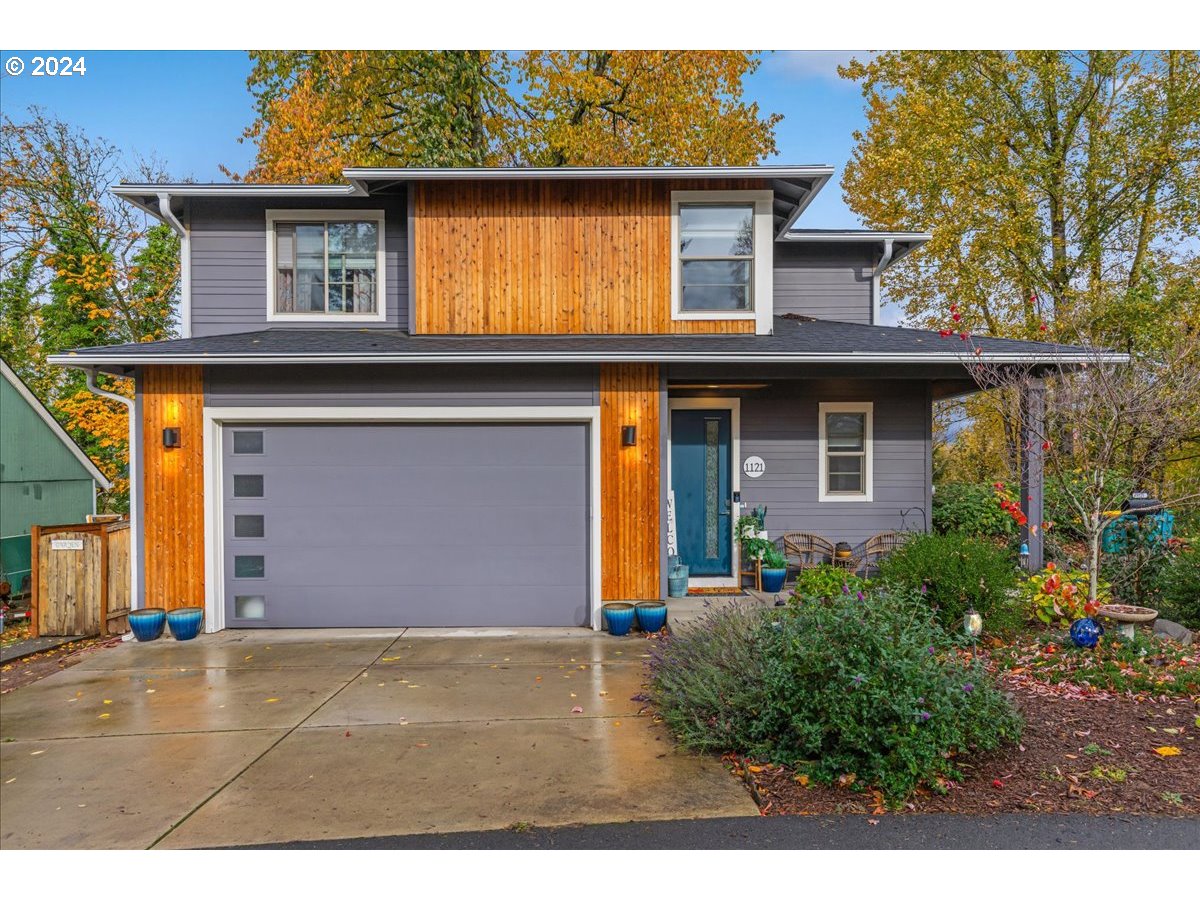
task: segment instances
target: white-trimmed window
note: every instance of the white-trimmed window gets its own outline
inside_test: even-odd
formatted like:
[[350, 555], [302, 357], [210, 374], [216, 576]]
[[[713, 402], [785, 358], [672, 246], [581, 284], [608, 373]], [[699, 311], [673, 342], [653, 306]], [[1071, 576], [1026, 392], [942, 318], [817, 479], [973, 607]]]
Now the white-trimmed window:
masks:
[[770, 333], [773, 310], [773, 195], [771, 191], [672, 191], [672, 318], [679, 320], [756, 320], [756, 333]]
[[384, 210], [267, 210], [267, 256], [268, 320], [318, 322], [345, 321], [384, 321], [386, 317], [385, 298]]
[[850, 403], [819, 403], [819, 500], [823, 502], [832, 501], [871, 501], [873, 485], [873, 404], [869, 402]]

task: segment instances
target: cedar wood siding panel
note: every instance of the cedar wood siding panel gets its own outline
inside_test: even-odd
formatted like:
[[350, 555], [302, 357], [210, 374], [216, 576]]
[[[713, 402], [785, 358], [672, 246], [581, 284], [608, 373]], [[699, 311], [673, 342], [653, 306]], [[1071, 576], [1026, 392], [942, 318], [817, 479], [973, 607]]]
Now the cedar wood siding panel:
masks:
[[[266, 210], [271, 209], [385, 209], [386, 322], [365, 323], [348, 317], [346, 327], [408, 329], [408, 275], [407, 200], [402, 193], [370, 198], [302, 199], [285, 198], [251, 199], [191, 200], [187, 213], [190, 219], [191, 246], [192, 334], [198, 336], [258, 330], [267, 327], [266, 235]], [[340, 327], [330, 323], [272, 322], [270, 328]]]
[[673, 190], [763, 189], [765, 181], [662, 182], [642, 180], [430, 182], [413, 185], [413, 246], [414, 334], [609, 334], [754, 333], [754, 321], [675, 321], [671, 319], [670, 276], [670, 195]]
[[[145, 604], [170, 609], [185, 606], [205, 606], [203, 435], [203, 380], [201, 366], [150, 366], [140, 371], [143, 436], [143, 519]], [[162, 430], [167, 427], [179, 427], [181, 436], [180, 448], [163, 448]]]
[[[603, 600], [650, 600], [660, 598], [660, 531], [663, 513], [660, 492], [661, 455], [660, 434], [660, 391], [659, 368], [656, 364], [613, 364], [600, 367], [602, 532], [601, 539], [601, 595]], [[621, 431], [623, 425], [637, 426], [636, 444], [631, 447], [622, 446]]]
[[561, 366], [542, 368], [523, 366], [457, 366], [443, 365], [395, 366], [369, 364], [349, 366], [208, 366], [204, 383], [207, 406], [263, 406], [268, 407], [349, 406], [596, 406], [598, 368], [593, 365]]
[[[742, 510], [749, 510], [762, 503], [768, 507], [767, 526], [772, 538], [789, 531], [813, 531], [835, 542], [844, 540], [856, 545], [877, 532], [901, 529], [901, 509], [919, 508], [925, 512], [910, 512], [906, 520], [911, 528], [921, 529], [930, 523], [931, 399], [926, 381], [856, 381], [839, 379], [787, 382], [741, 396], [741, 461], [754, 454], [764, 459], [766, 471], [759, 479], [741, 478]], [[818, 403], [843, 401], [873, 401], [874, 488], [872, 502], [818, 502]]]
[[868, 243], [837, 244], [821, 242], [809, 243], [791, 243], [783, 241], [775, 243], [774, 264], [774, 314], [778, 316], [790, 313], [830, 320], [872, 325], [871, 276], [879, 254], [878, 246]]

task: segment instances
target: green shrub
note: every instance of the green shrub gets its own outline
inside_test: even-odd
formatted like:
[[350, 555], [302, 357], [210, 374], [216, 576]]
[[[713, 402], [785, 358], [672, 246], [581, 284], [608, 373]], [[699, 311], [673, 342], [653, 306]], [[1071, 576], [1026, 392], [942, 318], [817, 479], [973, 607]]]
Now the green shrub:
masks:
[[1200, 630], [1200, 550], [1193, 548], [1181, 551], [1162, 568], [1156, 579], [1161, 613], [1164, 617], [1180, 623], [1193, 630]]
[[918, 596], [883, 592], [826, 603], [808, 603], [780, 609], [724, 607], [710, 613], [706, 621], [656, 646], [651, 663], [650, 699], [681, 744], [693, 750], [736, 753], [801, 769], [816, 781], [830, 782], [853, 772], [858, 786], [879, 788], [892, 804], [899, 804], [923, 783], [938, 788], [940, 778], [961, 778], [955, 764], [962, 754], [996, 747], [1019, 736], [1021, 721], [980, 663], [973, 661], [937, 623]]
[[1015, 562], [1007, 550], [990, 541], [950, 533], [916, 535], [879, 563], [880, 579], [899, 588], [918, 592], [924, 590], [928, 602], [934, 607], [943, 626], [952, 631], [960, 628], [963, 614], [972, 606], [985, 617], [985, 627], [992, 631], [1008, 630], [1019, 626], [1024, 618], [1023, 607], [1008, 594], [1019, 582]]
[[995, 494], [994, 486], [990, 484], [951, 483], [938, 484], [933, 496], [932, 507], [932, 518], [934, 530], [941, 533], [956, 532], [977, 536], [1005, 537], [1017, 534], [1017, 526], [1012, 516], [1001, 508]]
[[845, 569], [831, 564], [824, 564], [802, 570], [797, 576], [792, 595], [793, 601], [814, 600], [831, 600], [847, 595], [854, 595], [866, 589], [867, 582]]

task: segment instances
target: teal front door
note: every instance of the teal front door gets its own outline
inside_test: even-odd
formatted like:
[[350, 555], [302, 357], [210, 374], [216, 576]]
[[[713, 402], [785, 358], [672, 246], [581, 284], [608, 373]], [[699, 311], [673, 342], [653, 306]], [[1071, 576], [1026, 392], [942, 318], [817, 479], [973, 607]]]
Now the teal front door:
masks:
[[682, 562], [689, 567], [689, 576], [719, 576], [732, 574], [732, 541], [731, 412], [727, 409], [678, 409], [671, 412], [671, 485], [674, 495], [678, 551]]

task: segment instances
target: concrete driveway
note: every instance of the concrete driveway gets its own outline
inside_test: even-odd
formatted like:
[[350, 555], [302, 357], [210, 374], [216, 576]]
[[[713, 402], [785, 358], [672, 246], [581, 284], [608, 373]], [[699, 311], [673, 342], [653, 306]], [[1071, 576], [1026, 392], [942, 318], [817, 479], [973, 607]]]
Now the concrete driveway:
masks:
[[77, 666], [4, 696], [0, 703], [0, 841], [3, 847], [81, 848], [196, 847], [487, 829], [527, 822], [538, 826], [758, 814], [746, 791], [717, 762], [676, 752], [665, 729], [637, 715], [647, 644], [641, 637], [615, 638], [576, 629], [451, 630], [411, 629], [404, 631], [361, 630], [225, 632], [189, 642], [130, 643], [97, 653]]

